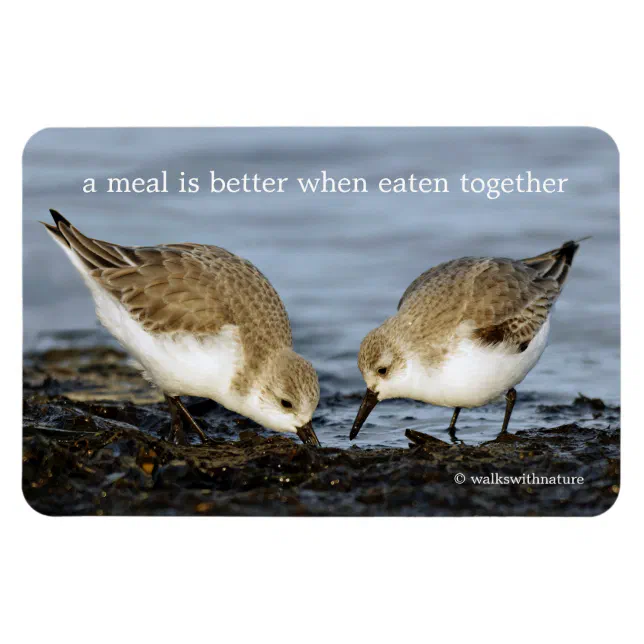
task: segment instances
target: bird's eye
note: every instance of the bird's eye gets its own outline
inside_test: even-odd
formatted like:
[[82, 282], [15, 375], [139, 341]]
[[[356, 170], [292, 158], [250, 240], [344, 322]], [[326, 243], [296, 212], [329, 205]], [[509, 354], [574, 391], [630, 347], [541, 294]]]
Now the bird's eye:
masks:
[[382, 367], [377, 370], [378, 374], [382, 375], [386, 375], [387, 371], [387, 367]]
[[283, 399], [281, 401], [281, 405], [285, 408], [289, 408], [289, 409], [293, 407], [292, 403], [290, 401]]

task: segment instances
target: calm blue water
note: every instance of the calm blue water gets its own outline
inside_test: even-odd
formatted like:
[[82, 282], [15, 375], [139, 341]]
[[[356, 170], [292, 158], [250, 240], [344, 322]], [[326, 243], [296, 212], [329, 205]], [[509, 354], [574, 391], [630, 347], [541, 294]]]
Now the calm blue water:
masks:
[[[520, 388], [512, 428], [534, 426], [538, 405], [571, 402], [578, 392], [619, 403], [619, 245], [618, 152], [607, 135], [592, 129], [439, 128], [433, 129], [230, 129], [111, 129], [45, 130], [32, 137], [24, 154], [24, 308], [25, 350], [81, 341], [57, 332], [97, 328], [92, 302], [80, 278], [37, 221], [49, 219], [48, 208], [58, 209], [89, 236], [126, 244], [196, 241], [222, 246], [253, 261], [267, 275], [281, 295], [291, 316], [297, 349], [314, 363], [320, 374], [323, 393], [318, 433], [323, 443], [348, 446], [347, 433], [360, 401], [336, 396], [363, 392], [364, 386], [355, 361], [361, 337], [395, 311], [400, 295], [414, 278], [432, 265], [463, 255], [522, 257], [538, 254], [567, 240], [592, 235], [577, 255], [568, 284], [556, 308], [549, 348]], [[409, 427], [443, 436], [452, 411], [406, 401], [379, 404], [357, 441], [361, 446], [406, 444], [402, 429]], [[515, 176], [529, 169], [537, 177], [568, 177], [564, 194], [505, 194], [495, 200], [460, 191], [459, 176]], [[182, 171], [201, 180], [199, 193], [141, 194], [84, 194], [83, 179], [94, 176], [102, 186], [107, 176], [158, 177], [164, 169], [174, 181]], [[284, 194], [209, 193], [209, 170], [224, 178], [252, 174], [289, 177]], [[383, 194], [376, 189], [379, 178], [411, 175], [448, 178], [450, 193]], [[318, 176], [323, 168], [333, 177], [365, 177], [369, 193], [301, 193], [294, 178]], [[500, 425], [503, 407], [493, 405], [461, 414], [461, 435], [468, 443], [492, 437]]]

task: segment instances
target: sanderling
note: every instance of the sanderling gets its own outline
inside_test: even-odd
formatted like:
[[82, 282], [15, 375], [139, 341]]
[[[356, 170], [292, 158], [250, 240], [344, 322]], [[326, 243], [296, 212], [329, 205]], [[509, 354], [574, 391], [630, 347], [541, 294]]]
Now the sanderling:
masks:
[[55, 225], [45, 224], [52, 237], [64, 250], [92, 293], [100, 321], [139, 362], [146, 378], [164, 393], [171, 413], [171, 440], [185, 444], [184, 421], [205, 441], [206, 436], [177, 396], [184, 395], [206, 397], [271, 429], [282, 432], [295, 432], [304, 443], [320, 446], [311, 421], [319, 400], [319, 382], [313, 366], [293, 350], [291, 328], [285, 308], [279, 296], [268, 280], [252, 263], [218, 247], [193, 243], [172, 244], [148, 247], [127, 247], [86, 237], [59, 213], [51, 209]]
[[[537, 256], [521, 260], [501, 258], [463, 258], [443, 263], [423, 273], [407, 288], [398, 305], [398, 312], [363, 338], [357, 362], [367, 385], [367, 390], [350, 433], [350, 439], [354, 439], [371, 411], [379, 401], [392, 398], [408, 398], [455, 409], [448, 429], [453, 437], [460, 409], [480, 406], [506, 395], [506, 409], [501, 431], [506, 432], [516, 397], [515, 388], [535, 365], [545, 348], [549, 330], [551, 308], [560, 295], [579, 244], [579, 240], [566, 242], [560, 247]], [[407, 436], [421, 442], [424, 434], [407, 430]]]

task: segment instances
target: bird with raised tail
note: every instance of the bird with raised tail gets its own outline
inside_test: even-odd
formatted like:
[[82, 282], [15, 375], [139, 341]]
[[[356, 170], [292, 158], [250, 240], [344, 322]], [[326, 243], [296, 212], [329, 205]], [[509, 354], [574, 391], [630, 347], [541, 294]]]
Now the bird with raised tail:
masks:
[[216, 246], [188, 243], [153, 246], [123, 246], [86, 237], [59, 213], [51, 209], [54, 225], [44, 224], [52, 237], [61, 247], [82, 276], [94, 299], [99, 320], [139, 363], [146, 378], [164, 393], [171, 415], [170, 441], [186, 443], [185, 429], [189, 428], [206, 441], [207, 437], [180, 400], [181, 395], [206, 397], [275, 431], [296, 433], [305, 444], [320, 445], [312, 425], [312, 416], [318, 404], [320, 392], [317, 374], [310, 363], [294, 351], [290, 323], [281, 299], [266, 277], [250, 262]]
[[[357, 363], [367, 385], [367, 390], [350, 433], [350, 439], [355, 439], [368, 416], [379, 401], [394, 398], [407, 398], [455, 409], [448, 429], [453, 437], [460, 409], [478, 407], [505, 396], [506, 406], [501, 432], [506, 433], [516, 398], [516, 387], [536, 364], [546, 347], [552, 307], [560, 295], [579, 244], [580, 240], [566, 242], [560, 247], [537, 256], [521, 260], [467, 257], [446, 262], [428, 270], [411, 283], [398, 303], [398, 312], [363, 338]], [[424, 441], [423, 433], [407, 430], [407, 436], [416, 442]]]

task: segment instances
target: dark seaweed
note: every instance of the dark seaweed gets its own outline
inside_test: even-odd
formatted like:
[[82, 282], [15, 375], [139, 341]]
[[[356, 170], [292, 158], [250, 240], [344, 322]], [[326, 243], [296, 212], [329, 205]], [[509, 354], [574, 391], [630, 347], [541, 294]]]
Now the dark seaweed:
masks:
[[[24, 404], [23, 488], [26, 499], [35, 510], [48, 515], [328, 515], [456, 516], [473, 515], [597, 515], [613, 505], [619, 490], [619, 409], [581, 395], [570, 405], [542, 406], [533, 429], [519, 431], [476, 446], [431, 437], [421, 445], [411, 444], [408, 448], [365, 449], [347, 442], [347, 448], [310, 448], [287, 436], [267, 432], [210, 401], [191, 399], [188, 406], [212, 441], [206, 445], [174, 446], [162, 439], [170, 420], [166, 407], [118, 351], [101, 347], [89, 350], [58, 350], [28, 356], [25, 361]], [[496, 475], [507, 476], [527, 475], [583, 477], [584, 481], [573, 485], [516, 483], [476, 486], [469, 477]], [[537, 426], [550, 415], [577, 416], [590, 412], [597, 422], [570, 422], [554, 427]], [[356, 404], [360, 395], [331, 394], [323, 397], [322, 405]], [[460, 486], [454, 479], [460, 472], [468, 478]]]

